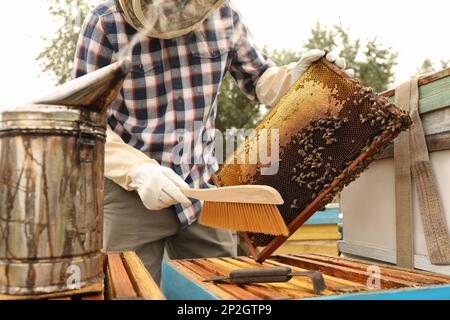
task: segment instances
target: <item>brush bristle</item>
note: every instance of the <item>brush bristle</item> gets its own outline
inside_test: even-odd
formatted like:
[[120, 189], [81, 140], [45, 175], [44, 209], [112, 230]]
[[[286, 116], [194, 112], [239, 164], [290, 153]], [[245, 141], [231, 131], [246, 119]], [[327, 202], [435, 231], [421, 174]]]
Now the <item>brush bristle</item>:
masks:
[[247, 232], [260, 233], [277, 236], [281, 235], [285, 236], [289, 236], [289, 231], [276, 205], [251, 204], [233, 203], [205, 202], [200, 218], [199, 223], [211, 227], [227, 229], [243, 232]]

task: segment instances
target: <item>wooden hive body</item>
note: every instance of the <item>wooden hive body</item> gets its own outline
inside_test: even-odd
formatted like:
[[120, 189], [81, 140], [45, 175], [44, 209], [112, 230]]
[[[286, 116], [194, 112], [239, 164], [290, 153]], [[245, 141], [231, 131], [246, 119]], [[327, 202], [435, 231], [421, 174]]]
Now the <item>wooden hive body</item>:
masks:
[[[406, 225], [396, 226], [396, 208], [395, 182], [396, 178], [394, 160], [394, 148], [391, 146], [375, 158], [377, 159], [359, 179], [342, 193], [342, 209], [346, 231], [343, 240], [340, 244], [340, 251], [346, 254], [392, 263], [397, 263], [397, 250], [396, 227], [405, 229]], [[432, 165], [441, 198], [448, 227], [450, 230], [450, 199], [447, 195], [450, 183], [450, 68], [449, 68], [419, 78], [419, 109]], [[433, 265], [430, 259], [423, 226], [417, 191], [413, 186], [412, 195], [412, 209], [413, 222], [411, 226], [414, 236], [414, 268], [450, 275], [450, 265]], [[396, 88], [382, 94], [390, 99], [394, 101]], [[371, 194], [377, 194], [381, 201], [369, 196]]]
[[[261, 265], [246, 257], [169, 261], [163, 267], [163, 292], [168, 299], [211, 300], [276, 300], [299, 299], [431, 299], [450, 299], [450, 277], [404, 269], [383, 265], [374, 265], [360, 261], [313, 254], [304, 254], [300, 255], [285, 255], [275, 256], [265, 262]], [[202, 281], [215, 277], [228, 275], [231, 271], [239, 269], [258, 268], [264, 267], [289, 267], [294, 271], [316, 270], [323, 274], [326, 286], [326, 290], [319, 295], [314, 294], [311, 281], [304, 278], [296, 277], [285, 283], [248, 284], [244, 285], [226, 284], [216, 284]], [[379, 271], [381, 276], [378, 283], [374, 277], [374, 273]]]

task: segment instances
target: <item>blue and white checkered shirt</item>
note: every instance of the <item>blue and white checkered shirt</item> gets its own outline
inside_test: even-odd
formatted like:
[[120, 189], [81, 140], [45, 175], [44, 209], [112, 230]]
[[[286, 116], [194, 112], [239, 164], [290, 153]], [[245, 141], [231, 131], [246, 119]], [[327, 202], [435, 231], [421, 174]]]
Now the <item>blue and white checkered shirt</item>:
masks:
[[[128, 144], [141, 151], [164, 166], [171, 168], [193, 188], [206, 188], [211, 187], [208, 183], [211, 177], [218, 169], [218, 163], [214, 154], [214, 133], [217, 110], [217, 97], [225, 74], [229, 71], [237, 82], [241, 90], [252, 100], [256, 99], [256, 84], [261, 75], [272, 65], [271, 61], [256, 48], [247, 28], [243, 23], [240, 14], [227, 2], [208, 17], [198, 30], [187, 35], [175, 39], [163, 40], [142, 36], [132, 50], [132, 69], [125, 81], [121, 93], [112, 105], [109, 112], [109, 126]], [[86, 18], [78, 43], [73, 74], [78, 77], [111, 64], [117, 57], [118, 53], [128, 45], [137, 32], [127, 23], [112, 0], [96, 7]], [[180, 222], [185, 226], [193, 223], [197, 220], [202, 205], [197, 201], [193, 207], [186, 208], [179, 205], [175, 206]], [[189, 145], [188, 149], [178, 150], [180, 142]]]

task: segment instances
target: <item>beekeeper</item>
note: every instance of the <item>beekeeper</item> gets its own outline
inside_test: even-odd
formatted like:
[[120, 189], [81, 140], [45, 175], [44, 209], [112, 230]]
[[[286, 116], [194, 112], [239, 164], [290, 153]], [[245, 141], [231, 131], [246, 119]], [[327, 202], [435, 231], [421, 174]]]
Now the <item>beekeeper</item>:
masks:
[[[201, 210], [201, 203], [189, 200], [179, 191], [178, 187], [210, 188], [209, 179], [219, 169], [214, 154], [214, 133], [218, 96], [223, 78], [229, 71], [246, 97], [272, 107], [313, 62], [326, 55], [323, 50], [310, 50], [297, 63], [279, 67], [258, 50], [240, 14], [227, 0], [110, 0], [96, 7], [86, 18], [78, 42], [74, 68], [76, 78], [110, 64], [125, 54], [132, 60], [132, 69], [124, 84], [120, 95], [110, 107], [108, 121], [109, 127], [106, 146], [105, 219], [104, 239], [106, 251], [136, 251], [157, 282], [161, 276], [161, 264], [165, 251], [174, 259], [231, 256], [235, 255], [236, 246], [230, 231], [207, 228], [196, 223]], [[329, 53], [326, 58], [344, 70], [345, 60]], [[189, 148], [179, 148], [180, 143]]]

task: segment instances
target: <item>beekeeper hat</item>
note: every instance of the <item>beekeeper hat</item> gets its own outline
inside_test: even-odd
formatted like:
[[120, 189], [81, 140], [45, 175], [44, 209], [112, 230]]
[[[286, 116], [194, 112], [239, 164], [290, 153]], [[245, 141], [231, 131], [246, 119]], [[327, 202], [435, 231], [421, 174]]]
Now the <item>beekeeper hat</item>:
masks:
[[150, 37], [162, 39], [173, 39], [184, 35], [198, 28], [211, 13], [225, 2], [225, 0], [116, 0], [117, 6], [123, 13], [126, 22], [137, 30], [142, 32]]

